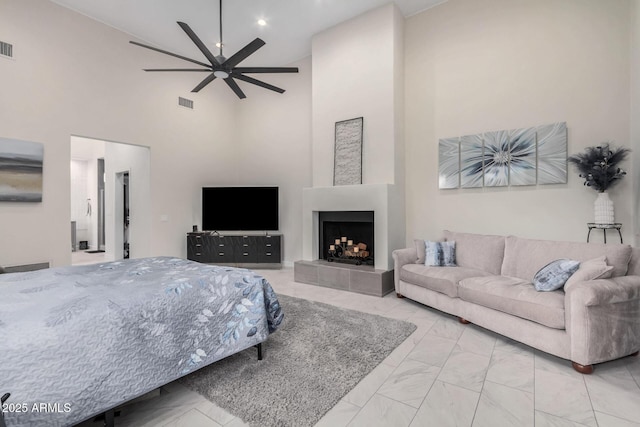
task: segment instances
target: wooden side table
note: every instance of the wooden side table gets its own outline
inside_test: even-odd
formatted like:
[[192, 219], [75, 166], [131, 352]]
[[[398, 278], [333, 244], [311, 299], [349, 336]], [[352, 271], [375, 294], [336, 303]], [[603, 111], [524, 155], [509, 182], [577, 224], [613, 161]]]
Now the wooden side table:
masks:
[[587, 223], [588, 229], [587, 242], [589, 242], [590, 234], [593, 229], [603, 229], [603, 235], [604, 243], [607, 243], [606, 231], [613, 229], [617, 230], [620, 238], [620, 242], [622, 245], [623, 241], [621, 231], [622, 223], [605, 224]]

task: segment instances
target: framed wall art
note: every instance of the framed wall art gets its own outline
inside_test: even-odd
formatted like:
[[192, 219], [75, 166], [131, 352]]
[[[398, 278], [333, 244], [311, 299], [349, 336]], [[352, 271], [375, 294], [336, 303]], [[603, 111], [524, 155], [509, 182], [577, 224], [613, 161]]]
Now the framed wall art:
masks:
[[363, 133], [363, 117], [337, 122], [335, 126], [334, 178], [334, 185], [355, 185], [362, 184], [362, 155]]
[[43, 144], [4, 138], [0, 138], [0, 201], [17, 202], [42, 202], [43, 173], [43, 155], [44, 149]]
[[563, 184], [567, 182], [567, 126], [565, 121], [534, 127], [496, 131], [458, 137], [440, 139], [438, 143], [439, 169], [439, 189], [521, 186], [552, 184]]

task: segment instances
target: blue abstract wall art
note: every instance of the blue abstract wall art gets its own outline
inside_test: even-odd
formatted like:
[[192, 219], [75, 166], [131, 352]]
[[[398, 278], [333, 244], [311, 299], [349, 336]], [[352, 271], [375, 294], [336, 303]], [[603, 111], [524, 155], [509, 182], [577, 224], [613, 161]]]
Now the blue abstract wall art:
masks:
[[484, 154], [483, 158], [484, 178], [484, 185], [490, 187], [507, 186], [509, 182], [510, 146], [509, 135], [507, 131], [496, 131], [494, 132], [488, 132], [484, 134]]
[[535, 185], [540, 184], [563, 184], [567, 182], [567, 127], [565, 121], [536, 127], [488, 132], [481, 134], [463, 136], [458, 138], [445, 138], [439, 140], [439, 189]]
[[451, 189], [459, 187], [460, 168], [459, 151], [459, 138], [455, 138], [441, 139], [439, 142], [439, 189]]
[[531, 185], [536, 185], [536, 132], [535, 128], [526, 128], [513, 130], [509, 132], [510, 168], [510, 185], [514, 186]]
[[538, 147], [538, 184], [562, 184], [567, 183], [567, 129], [566, 122], [560, 122], [537, 127]]
[[481, 134], [477, 135], [468, 135], [460, 138], [460, 184], [461, 188], [475, 188], [483, 186], [483, 139]]

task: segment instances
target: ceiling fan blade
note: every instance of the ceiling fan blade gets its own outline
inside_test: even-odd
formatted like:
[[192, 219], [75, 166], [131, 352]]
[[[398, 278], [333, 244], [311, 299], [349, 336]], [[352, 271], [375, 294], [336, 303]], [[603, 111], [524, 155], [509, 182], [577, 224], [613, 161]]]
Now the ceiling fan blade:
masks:
[[259, 38], [256, 38], [239, 51], [226, 60], [223, 65], [228, 69], [231, 69], [241, 62], [260, 48], [266, 44], [264, 41]]
[[220, 64], [215, 57], [211, 52], [204, 44], [187, 24], [183, 22], [177, 22], [178, 24], [194, 43], [204, 55], [211, 63], [211, 65], [219, 68]]
[[245, 73], [298, 73], [299, 71], [297, 67], [237, 67], [233, 69], [234, 72]]
[[191, 91], [196, 93], [198, 92], [214, 80], [216, 79], [216, 77], [214, 73], [212, 73], [207, 77]]
[[149, 49], [155, 51], [187, 61], [200, 65], [207, 67], [210, 67], [211, 65], [179, 55], [174, 53], [157, 48], [140, 43], [134, 41], [130, 41], [130, 43], [135, 45]]
[[232, 76], [240, 80], [259, 86], [279, 93], [283, 93], [286, 91], [285, 90], [269, 84], [253, 78], [248, 76], [246, 76], [239, 74], [234, 73]]
[[143, 71], [150, 72], [212, 72], [212, 68], [209, 68], [205, 69], [143, 69]]
[[231, 88], [240, 99], [243, 99], [247, 97], [244, 93], [230, 75], [228, 78], [224, 79], [225, 83]]

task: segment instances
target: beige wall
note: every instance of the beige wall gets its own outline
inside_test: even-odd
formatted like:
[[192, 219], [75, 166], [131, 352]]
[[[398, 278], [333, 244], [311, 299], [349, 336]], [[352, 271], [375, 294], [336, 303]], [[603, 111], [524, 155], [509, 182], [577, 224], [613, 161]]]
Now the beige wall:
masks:
[[634, 226], [634, 246], [640, 246], [640, 0], [632, 0], [632, 11], [631, 15], [632, 35], [632, 57], [631, 80], [631, 145], [634, 150], [632, 154], [633, 160], [633, 169], [630, 175], [633, 183], [632, 188], [632, 195]]
[[312, 42], [312, 60], [313, 68], [312, 99], [313, 117], [312, 121], [313, 141], [312, 157], [313, 167], [313, 187], [333, 186], [334, 146], [334, 136], [335, 122], [364, 116], [362, 183], [367, 184], [395, 183], [395, 160], [396, 112], [395, 107], [397, 84], [394, 71], [397, 64], [394, 60], [397, 26], [403, 22], [397, 19], [399, 15], [395, 5], [391, 3], [333, 27], [314, 36]]
[[[578, 241], [586, 239], [586, 223], [592, 221], [595, 192], [583, 187], [576, 173], [570, 168], [567, 185], [534, 186], [530, 187], [438, 190], [438, 139], [495, 130], [525, 127], [560, 121], [567, 121], [570, 155], [608, 139], [629, 147], [630, 111], [630, 2], [626, 0], [527, 0], [450, 0], [441, 5], [408, 19], [406, 25], [405, 63], [407, 219], [407, 242], [415, 237], [438, 238], [443, 229]], [[626, 242], [632, 242], [632, 179], [626, 179], [610, 192], [616, 208], [616, 220], [624, 224], [623, 232]]]
[[280, 231], [284, 236], [284, 259], [287, 266], [302, 257], [302, 188], [311, 186], [311, 59], [309, 57], [288, 66], [298, 66], [299, 74], [264, 75], [259, 79], [287, 90], [283, 95], [251, 85], [242, 86], [248, 97], [241, 102], [238, 112], [236, 142], [240, 162], [237, 166], [239, 185], [270, 185], [279, 187], [280, 209]]
[[[186, 233], [197, 218], [200, 200], [200, 187], [213, 181], [232, 184], [235, 179], [233, 136], [237, 102], [232, 92], [224, 85], [213, 84], [198, 94], [189, 93], [200, 77], [179, 75], [153, 75], [144, 73], [140, 69], [184, 65], [181, 61], [130, 45], [129, 36], [45, 0], [0, 0], [0, 40], [14, 44], [15, 60], [0, 59], [0, 74], [4, 83], [0, 113], [0, 134], [4, 137], [44, 143], [44, 183], [42, 203], [0, 203], [0, 266], [46, 261], [58, 266], [70, 263], [70, 136], [78, 135], [151, 147], [151, 217], [146, 218], [152, 229], [148, 255], [186, 256]], [[188, 110], [177, 106], [178, 95], [195, 100], [195, 110]]]

